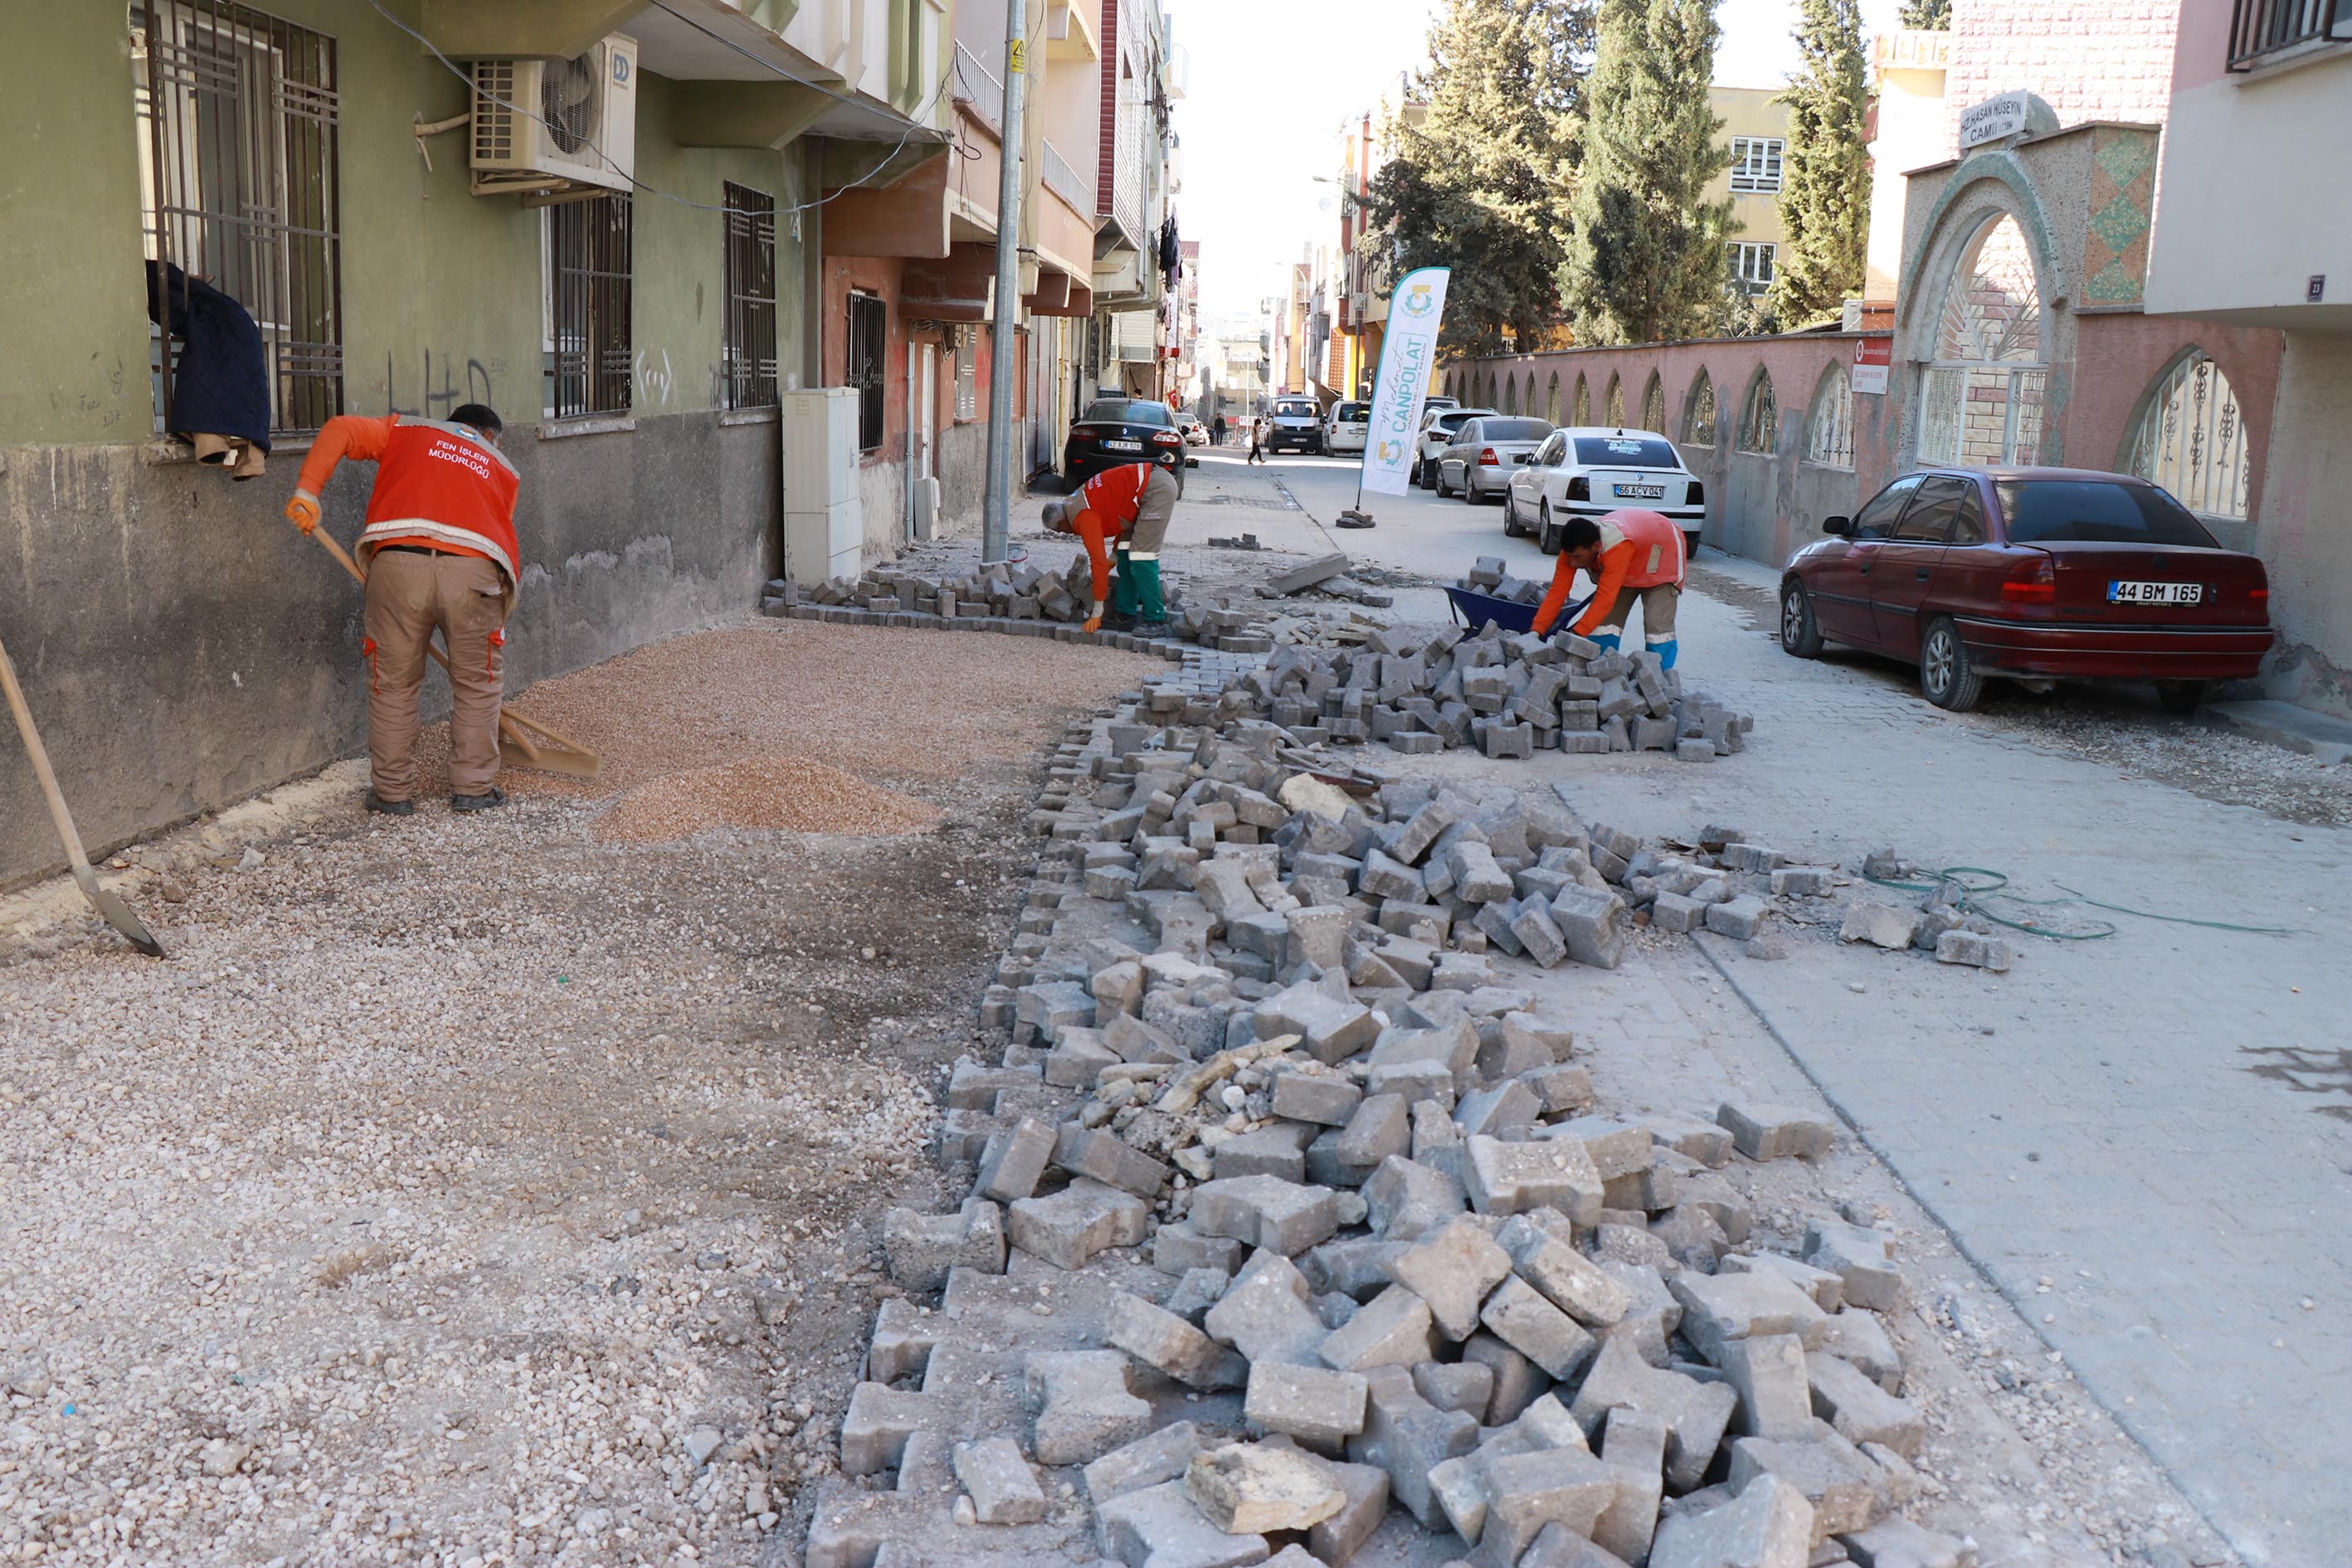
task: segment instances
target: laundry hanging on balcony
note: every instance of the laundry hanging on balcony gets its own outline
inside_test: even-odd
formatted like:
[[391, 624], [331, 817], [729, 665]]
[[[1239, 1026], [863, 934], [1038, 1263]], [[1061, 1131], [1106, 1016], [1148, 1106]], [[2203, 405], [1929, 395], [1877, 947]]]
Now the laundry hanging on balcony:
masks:
[[1158, 268], [1169, 285], [1173, 286], [1181, 275], [1181, 254], [1176, 222], [1172, 216], [1163, 221], [1158, 243]]
[[241, 480], [261, 476], [269, 447], [270, 388], [268, 360], [261, 335], [250, 314], [236, 300], [171, 263], [150, 260], [148, 268], [148, 310], [152, 321], [183, 343], [175, 359], [167, 430], [190, 439], [199, 459]]

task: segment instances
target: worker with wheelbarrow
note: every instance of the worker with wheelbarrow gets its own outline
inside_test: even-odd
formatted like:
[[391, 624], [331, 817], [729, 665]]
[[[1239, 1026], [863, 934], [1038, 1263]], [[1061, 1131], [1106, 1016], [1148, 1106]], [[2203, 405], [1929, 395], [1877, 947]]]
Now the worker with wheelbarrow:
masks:
[[1553, 579], [1534, 617], [1533, 631], [1538, 637], [1549, 635], [1559, 618], [1576, 574], [1580, 570], [1595, 579], [1596, 592], [1571, 630], [1607, 649], [1618, 649], [1635, 605], [1642, 608], [1645, 645], [1665, 668], [1674, 668], [1677, 657], [1676, 614], [1685, 579], [1685, 538], [1678, 523], [1654, 510], [1623, 508], [1599, 518], [1571, 517], [1562, 525]]
[[1118, 630], [1131, 629], [1139, 636], [1158, 637], [1167, 632], [1166, 615], [1159, 558], [1179, 492], [1176, 479], [1160, 464], [1145, 462], [1110, 468], [1088, 481], [1075, 496], [1047, 502], [1043, 520], [1053, 531], [1074, 535], [1083, 541], [1090, 561], [1092, 604], [1084, 629], [1094, 632], [1103, 626], [1110, 566], [1106, 545], [1118, 556], [1117, 591], [1109, 605]]
[[518, 598], [519, 546], [512, 519], [520, 483], [515, 468], [497, 447], [502, 424], [493, 409], [471, 403], [455, 409], [447, 421], [344, 416], [328, 420], [309, 454], [285, 515], [307, 536], [321, 521], [320, 497], [341, 458], [374, 461], [378, 468], [356, 549], [366, 570], [363, 652], [368, 663], [371, 787], [365, 803], [370, 812], [413, 814], [419, 690], [434, 631], [443, 634], [452, 694], [449, 774], [453, 809], [476, 812], [505, 804], [497, 784], [504, 624]]

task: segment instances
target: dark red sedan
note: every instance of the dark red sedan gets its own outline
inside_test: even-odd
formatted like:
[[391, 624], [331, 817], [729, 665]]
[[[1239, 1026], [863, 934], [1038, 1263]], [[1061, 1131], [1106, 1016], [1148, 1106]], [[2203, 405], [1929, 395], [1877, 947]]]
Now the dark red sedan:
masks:
[[2257, 557], [2221, 547], [2197, 518], [2163, 489], [2130, 475], [2063, 468], [1924, 469], [1896, 479], [1851, 518], [1827, 518], [1824, 539], [1798, 550], [1784, 570], [1780, 592], [1780, 641], [1790, 654], [1811, 658], [1829, 641], [1917, 663], [1924, 696], [1956, 712], [1975, 707], [1987, 678], [2153, 680], [2167, 710], [2189, 713], [2203, 700], [2210, 681], [2254, 677], [2275, 637], [2267, 621], [2267, 574]]

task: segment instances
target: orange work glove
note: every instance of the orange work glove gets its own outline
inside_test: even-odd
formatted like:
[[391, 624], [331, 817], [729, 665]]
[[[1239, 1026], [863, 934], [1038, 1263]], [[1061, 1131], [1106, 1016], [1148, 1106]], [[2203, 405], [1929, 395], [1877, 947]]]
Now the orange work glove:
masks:
[[1082, 630], [1089, 634], [1099, 632], [1102, 623], [1102, 615], [1098, 612], [1087, 617], [1082, 626]]
[[316, 498], [304, 491], [297, 490], [289, 499], [284, 510], [285, 517], [306, 536], [311, 534], [321, 520], [321, 509]]

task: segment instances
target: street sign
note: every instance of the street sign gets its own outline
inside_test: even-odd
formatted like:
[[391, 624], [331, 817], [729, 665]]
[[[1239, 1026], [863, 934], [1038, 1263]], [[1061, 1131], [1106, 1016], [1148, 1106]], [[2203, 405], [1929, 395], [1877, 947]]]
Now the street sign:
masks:
[[1856, 394], [1884, 395], [1888, 391], [1892, 345], [1892, 336], [1877, 336], [1862, 340], [1855, 344], [1853, 366], [1850, 373], [1850, 388]]
[[1964, 110], [1959, 120], [1958, 146], [1965, 150], [2021, 133], [2027, 127], [2029, 95], [2020, 90], [1998, 95]]

